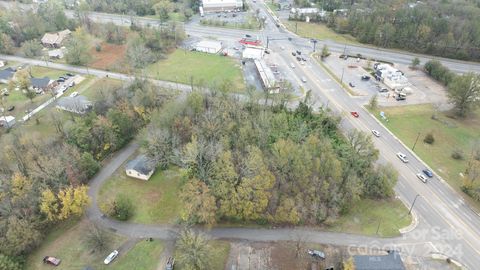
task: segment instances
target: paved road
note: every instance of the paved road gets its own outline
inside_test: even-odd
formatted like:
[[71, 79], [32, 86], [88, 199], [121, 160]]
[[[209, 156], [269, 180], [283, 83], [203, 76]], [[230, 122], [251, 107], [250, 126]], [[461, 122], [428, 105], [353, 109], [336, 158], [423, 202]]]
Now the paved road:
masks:
[[[86, 75], [91, 75], [99, 77], [107, 77], [120, 80], [127, 81], [132, 81], [135, 79], [135, 75], [130, 75], [89, 68], [85, 67], [56, 63], [45, 61], [8, 55], [0, 55], [0, 59], [17, 62], [25, 64], [35, 65], [45, 67], [73, 72]], [[148, 80], [158, 86], [169, 89], [176, 89], [179, 91], [186, 92], [191, 91], [191, 86], [179, 83], [158, 80], [150, 79]]]

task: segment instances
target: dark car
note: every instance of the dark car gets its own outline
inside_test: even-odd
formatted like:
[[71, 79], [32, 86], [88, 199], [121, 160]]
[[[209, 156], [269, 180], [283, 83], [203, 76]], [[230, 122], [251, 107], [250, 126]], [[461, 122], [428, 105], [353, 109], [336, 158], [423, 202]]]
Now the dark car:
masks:
[[304, 57], [302, 57], [302, 60], [306, 62], [308, 60]]
[[301, 55], [301, 51], [296, 50], [298, 51], [295, 52], [299, 55]]
[[296, 56], [296, 53], [294, 52], [292, 52], [292, 56]]
[[247, 34], [246, 33], [245, 37], [249, 38], [253, 37], [251, 35]]
[[323, 252], [316, 250], [309, 249], [307, 252], [309, 255], [315, 258], [316, 258], [320, 259], [325, 260], [325, 254]]
[[423, 173], [430, 178], [434, 177], [433, 176], [432, 170], [431, 172], [429, 169], [425, 169], [421, 171], [423, 172]]
[[368, 81], [370, 78], [370, 76], [364, 75], [360, 78], [363, 80]]
[[15, 106], [11, 106], [7, 108], [7, 111], [13, 111], [15, 108]]
[[71, 73], [66, 73], [65, 75], [69, 77], [75, 76]]
[[301, 61], [303, 59], [299, 56], [298, 56], [295, 58], [299, 61]]
[[378, 90], [380, 91], [378, 92], [383, 92], [381, 93], [385, 92], [389, 92], [390, 91], [386, 88], [382, 88]]
[[351, 82], [350, 81], [349, 86], [353, 88], [354, 87], [356, 86]]
[[65, 79], [61, 78], [57, 79], [57, 82], [65, 82]]
[[46, 256], [43, 258], [43, 262], [46, 264], [49, 264], [54, 266], [58, 266], [60, 264], [61, 260], [57, 258], [50, 256]]

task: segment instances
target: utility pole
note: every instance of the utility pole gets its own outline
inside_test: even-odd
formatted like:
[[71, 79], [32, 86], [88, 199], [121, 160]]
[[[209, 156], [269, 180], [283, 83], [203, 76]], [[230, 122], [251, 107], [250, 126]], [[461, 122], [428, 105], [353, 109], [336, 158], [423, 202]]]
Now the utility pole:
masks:
[[421, 194], [417, 194], [415, 197], [413, 202], [409, 210], [408, 215], [410, 215], [415, 203], [417, 199], [420, 195]]
[[313, 44], [313, 52], [317, 51], [316, 50], [316, 45], [318, 41], [319, 40], [313, 39], [311, 39], [311, 41]]
[[420, 132], [418, 132], [418, 134], [416, 138], [415, 142], [412, 148], [412, 151], [414, 151], [416, 145], [420, 135]]
[[295, 22], [295, 32], [297, 35], [298, 26], [298, 22]]
[[342, 71], [341, 80], [341, 84], [343, 84], [344, 68], [345, 67], [342, 67]]
[[378, 234], [378, 233], [380, 226], [382, 220], [380, 219], [377, 227], [376, 234], [377, 236]]

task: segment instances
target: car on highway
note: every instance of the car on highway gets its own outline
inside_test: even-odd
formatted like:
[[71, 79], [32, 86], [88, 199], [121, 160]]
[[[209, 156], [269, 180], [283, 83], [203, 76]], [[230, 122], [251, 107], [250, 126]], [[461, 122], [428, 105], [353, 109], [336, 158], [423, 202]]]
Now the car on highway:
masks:
[[116, 250], [115, 250], [112, 252], [105, 258], [104, 263], [106, 265], [110, 264], [118, 255], [120, 253]]
[[383, 93], [384, 92], [388, 92], [388, 89], [386, 88], [381, 88], [380, 87], [379, 92]]
[[305, 83], [307, 82], [306, 78], [302, 76], [301, 79], [302, 82]]
[[296, 54], [301, 55], [302, 54], [301, 51], [297, 50], [296, 53]]
[[370, 78], [370, 76], [364, 75], [360, 78], [363, 80], [368, 81]]
[[356, 86], [351, 82], [349, 82], [349, 86], [353, 88], [354, 87]]
[[290, 64], [291, 68], [295, 68], [295, 65], [292, 63]]
[[396, 154], [397, 156], [402, 162], [407, 163], [408, 163], [408, 159], [406, 155], [400, 152], [399, 152]]
[[427, 177], [421, 173], [418, 173], [416, 174], [417, 178], [419, 178], [423, 183], [427, 183]]
[[43, 262], [46, 264], [49, 264], [54, 266], [58, 266], [60, 264], [61, 260], [52, 256], [46, 256], [43, 258]]
[[376, 130], [371, 130], [372, 134], [377, 137], [380, 137], [380, 132]]
[[422, 170], [423, 173], [430, 178], [434, 177], [433, 176], [433, 172], [428, 169], [426, 169]]
[[359, 117], [359, 113], [355, 111], [351, 111], [353, 112], [350, 112], [352, 116], [355, 116], [353, 117], [357, 118]]

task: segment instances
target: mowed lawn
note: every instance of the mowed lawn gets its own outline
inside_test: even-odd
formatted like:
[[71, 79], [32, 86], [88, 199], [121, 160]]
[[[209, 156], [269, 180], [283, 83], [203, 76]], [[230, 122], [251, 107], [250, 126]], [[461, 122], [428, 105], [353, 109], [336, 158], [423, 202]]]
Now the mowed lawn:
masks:
[[118, 194], [123, 194], [130, 198], [134, 206], [134, 212], [129, 222], [148, 224], [163, 224], [168, 223], [172, 224], [178, 221], [181, 204], [178, 195], [180, 193], [181, 181], [181, 174], [179, 170], [175, 168], [164, 171], [157, 170], [151, 178], [147, 181], [132, 178], [125, 175], [125, 166], [121, 166], [117, 171], [101, 188], [99, 195], [99, 205], [101, 209], [105, 209], [105, 207], [109, 202], [113, 201]]
[[[230, 251], [230, 243], [227, 241], [216, 240], [214, 241], [209, 241], [210, 248], [209, 261], [211, 265], [210, 266], [209, 270], [221, 270], [225, 269], [225, 267]], [[177, 260], [175, 264], [175, 270], [183, 270], [186, 268]], [[177, 250], [174, 257], [178, 257], [178, 252]]]
[[[26, 270], [47, 270], [52, 269], [52, 266], [43, 263], [44, 256], [53, 256], [62, 260], [60, 265], [53, 268], [60, 270], [70, 270], [82, 269], [86, 266], [94, 267], [94, 269], [104, 269], [103, 261], [110, 251], [99, 253], [92, 253], [84, 241], [85, 237], [89, 230], [89, 224], [84, 220], [79, 222], [76, 220], [72, 220], [54, 228], [42, 243], [40, 247], [35, 250], [27, 259]], [[113, 250], [126, 241], [126, 239], [110, 232], [106, 232], [109, 236], [110, 242], [109, 248]]]
[[409, 226], [412, 220], [408, 214], [408, 210], [400, 200], [396, 199], [385, 201], [379, 201], [367, 199], [364, 199], [354, 204], [349, 212], [342, 216], [329, 227], [328, 230], [339, 232], [345, 232], [355, 234], [371, 235], [373, 236], [377, 235], [381, 237], [392, 237], [400, 235], [399, 229]]
[[[460, 174], [465, 172], [468, 160], [471, 156], [474, 145], [480, 138], [480, 111], [477, 111], [476, 115], [463, 120], [449, 118], [443, 113], [439, 112], [436, 114], [439, 120], [431, 119], [435, 109], [430, 105], [413, 105], [407, 106], [388, 108], [382, 108], [374, 112], [376, 117], [380, 119], [379, 114], [380, 110], [384, 111], [389, 121], [388, 122], [382, 121], [389, 129], [409, 147], [413, 146], [418, 135], [419, 139], [415, 147], [415, 153], [433, 169], [438, 174], [447, 181], [453, 187], [458, 191], [463, 181]], [[465, 160], [456, 160], [451, 157], [452, 152], [457, 149], [461, 150], [464, 154]], [[435, 141], [432, 145], [427, 144], [422, 141], [427, 133], [432, 133], [434, 137]]]
[[57, 77], [64, 76], [67, 72], [67, 71], [49, 68], [45, 67], [37, 66], [32, 66], [28, 68], [31, 73], [32, 77], [42, 78], [43, 77], [48, 77], [53, 80], [55, 80], [59, 78]]
[[127, 270], [137, 269], [148, 270], [157, 270], [160, 261], [160, 257], [164, 249], [164, 245], [160, 240], [156, 240], [150, 241], [141, 240], [130, 250], [125, 254], [120, 254], [119, 258], [113, 262], [110, 266], [106, 266], [98, 269], [104, 269]]
[[[357, 45], [361, 44], [352, 36], [347, 34], [339, 34], [328, 28], [325, 24], [317, 23], [309, 23], [298, 21], [290, 21], [282, 20], [282, 22], [289, 30], [293, 32], [297, 31], [297, 34], [302, 37], [311, 38], [322, 40], [330, 40], [342, 43], [354, 44]], [[319, 47], [318, 50], [322, 50]]]
[[190, 85], [192, 78], [194, 85], [210, 86], [213, 84], [219, 84], [225, 81], [231, 81], [236, 89], [232, 89], [236, 92], [245, 90], [245, 86], [240, 64], [234, 58], [217, 55], [198, 52], [185, 51], [180, 49], [167, 56], [168, 58], [157, 62], [147, 67], [146, 71], [148, 75], [156, 79], [182, 83]]

